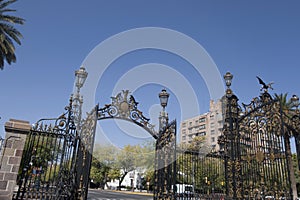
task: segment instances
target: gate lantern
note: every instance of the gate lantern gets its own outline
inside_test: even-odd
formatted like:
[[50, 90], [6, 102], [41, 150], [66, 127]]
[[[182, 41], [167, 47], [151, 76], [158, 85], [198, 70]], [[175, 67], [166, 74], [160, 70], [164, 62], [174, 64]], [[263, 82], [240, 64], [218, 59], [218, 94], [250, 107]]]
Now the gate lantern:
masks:
[[162, 89], [162, 90], [159, 94], [160, 103], [163, 108], [164, 111], [166, 106], [167, 106], [169, 95], [170, 94], [166, 92], [166, 89]]
[[78, 94], [81, 87], [82, 87], [88, 75], [88, 74], [83, 66], [81, 66], [80, 69], [75, 71], [76, 83], [76, 87], [78, 92]]
[[165, 126], [166, 127], [167, 126], [169, 118], [168, 120], [168, 114], [165, 110], [166, 105], [167, 106], [169, 95], [170, 94], [166, 92], [166, 89], [162, 89], [162, 90], [159, 94], [160, 103], [163, 109], [162, 110], [160, 113], [159, 118], [159, 131], [163, 130]]
[[72, 104], [75, 117], [75, 119], [74, 120], [77, 126], [77, 130], [79, 131], [81, 126], [81, 118], [82, 110], [83, 98], [80, 94], [80, 89], [82, 88], [85, 81], [88, 75], [88, 74], [83, 66], [81, 66], [80, 69], [75, 71], [75, 81], [76, 91], [74, 95], [73, 93], [73, 104]]

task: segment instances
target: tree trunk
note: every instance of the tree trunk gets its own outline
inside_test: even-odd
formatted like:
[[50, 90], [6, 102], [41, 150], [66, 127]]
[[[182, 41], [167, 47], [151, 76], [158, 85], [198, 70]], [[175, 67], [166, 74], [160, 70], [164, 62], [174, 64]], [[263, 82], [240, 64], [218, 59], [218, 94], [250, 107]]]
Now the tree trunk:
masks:
[[119, 180], [119, 190], [121, 190], [121, 184], [123, 181], [128, 172], [125, 172]]

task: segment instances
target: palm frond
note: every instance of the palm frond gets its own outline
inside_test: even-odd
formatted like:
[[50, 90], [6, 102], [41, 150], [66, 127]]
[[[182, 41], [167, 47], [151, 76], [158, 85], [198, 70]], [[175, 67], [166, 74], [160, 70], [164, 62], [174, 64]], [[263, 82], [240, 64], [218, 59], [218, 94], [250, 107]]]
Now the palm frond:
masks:
[[280, 94], [276, 94], [275, 92], [274, 97], [274, 98], [278, 100], [283, 110], [288, 112], [289, 111], [291, 110], [293, 105], [291, 100], [289, 99], [288, 101], [287, 97], [288, 93]]
[[5, 54], [3, 53], [1, 47], [0, 49], [0, 69], [3, 70], [4, 66], [4, 62]]
[[13, 9], [2, 9], [1, 11], [0, 9], [0, 14], [7, 12], [15, 12], [17, 10]]
[[12, 62], [15, 63], [16, 61], [16, 57], [15, 53], [10, 53], [6, 55], [5, 59], [8, 64], [11, 64]]
[[22, 34], [16, 29], [12, 26], [7, 24], [4, 24], [0, 23], [0, 27], [2, 28], [0, 28], [4, 34], [10, 37], [16, 42], [20, 45], [21, 44], [21, 40], [20, 42], [19, 38], [23, 38]]
[[25, 20], [19, 17], [17, 17], [9, 15], [0, 15], [0, 21], [1, 21], [14, 24], [22, 24], [20, 25], [24, 24], [24, 22]]
[[0, 3], [0, 9], [2, 9], [13, 3], [17, 1], [18, 0], [11, 0], [4, 2], [2, 1], [4, 0], [1, 0]]

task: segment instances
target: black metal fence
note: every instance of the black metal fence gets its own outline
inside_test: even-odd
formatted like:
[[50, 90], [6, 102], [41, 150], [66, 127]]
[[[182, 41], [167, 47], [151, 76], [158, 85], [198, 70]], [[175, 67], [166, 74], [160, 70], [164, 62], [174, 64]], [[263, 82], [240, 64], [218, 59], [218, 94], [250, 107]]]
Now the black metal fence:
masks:
[[[157, 168], [158, 180], [164, 184], [160, 192], [161, 196], [169, 198], [154, 198], [155, 199], [233, 199], [237, 200], [252, 199], [264, 199], [268, 198], [279, 199], [295, 199], [297, 196], [297, 192], [295, 172], [299, 168], [295, 168], [292, 160], [291, 145], [291, 139], [295, 137], [296, 148], [299, 153], [300, 146], [299, 143], [300, 133], [300, 118], [299, 110], [289, 110], [282, 99], [272, 97], [265, 88], [259, 97], [253, 98], [250, 104], [245, 104], [239, 105], [237, 95], [236, 97], [229, 87], [226, 92], [225, 116], [223, 132], [219, 139], [220, 150], [218, 152], [205, 154], [199, 149], [196, 151], [176, 149], [176, 159], [170, 166], [176, 166], [175, 174], [163, 174], [169, 172]], [[175, 176], [175, 183], [168, 180], [174, 180], [170, 175]], [[174, 194], [173, 196], [166, 196], [168, 194]], [[169, 155], [163, 155], [167, 159]], [[161, 177], [168, 177], [163, 179], [158, 179]], [[163, 151], [165, 153], [171, 153], [168, 151]], [[168, 140], [163, 138], [163, 141]]]
[[19, 174], [17, 180], [18, 190], [13, 199], [63, 199], [72, 198], [76, 193], [76, 189], [78, 189], [78, 185], [75, 181], [75, 169], [76, 155], [78, 148], [78, 137], [73, 119], [71, 107], [71, 102], [70, 106], [66, 108], [68, 111], [57, 119], [43, 119], [38, 121], [32, 129], [27, 137], [22, 158]]
[[183, 149], [176, 146], [176, 121], [173, 121], [164, 128], [160, 133], [156, 143], [156, 163], [154, 195], [154, 200], [175, 199], [223, 199], [225, 196], [225, 179], [224, 158], [217, 153], [206, 153], [199, 151]]
[[176, 186], [176, 196], [178, 200], [178, 198], [191, 199], [221, 199], [225, 197], [225, 187], [224, 164], [223, 159], [216, 153], [201, 153], [201, 151], [183, 150], [177, 149], [177, 158], [176, 163], [177, 163]]

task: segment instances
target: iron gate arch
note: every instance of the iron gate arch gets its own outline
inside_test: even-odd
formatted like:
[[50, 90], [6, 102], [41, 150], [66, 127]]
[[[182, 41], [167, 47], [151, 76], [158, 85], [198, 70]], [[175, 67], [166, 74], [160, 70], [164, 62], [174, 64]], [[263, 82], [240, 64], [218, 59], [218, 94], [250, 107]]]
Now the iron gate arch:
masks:
[[155, 200], [160, 199], [174, 199], [174, 194], [173, 187], [175, 186], [175, 182], [176, 174], [175, 176], [176, 164], [176, 119], [170, 123], [166, 122], [166, 127], [162, 127], [158, 134], [154, 128], [156, 127], [149, 122], [150, 119], [145, 117], [143, 114], [143, 112], [138, 109], [138, 103], [132, 95], [129, 95], [129, 90], [123, 90], [122, 92], [118, 93], [115, 97], [111, 97], [112, 100], [110, 104], [106, 104], [103, 108], [98, 108], [97, 113], [97, 120], [112, 119], [119, 119], [131, 122], [141, 127], [149, 133], [156, 140], [155, 155], [155, 173], [154, 181], [155, 185], [154, 190], [153, 197]]
[[[126, 120], [135, 124], [143, 128], [152, 135], [156, 141], [156, 145], [160, 148], [166, 149], [168, 144], [167, 139], [170, 143], [170, 138], [165, 136], [165, 134], [175, 134], [171, 141], [176, 142], [176, 121], [174, 121], [164, 129], [157, 134], [154, 127], [137, 107], [138, 103], [132, 95], [129, 96], [129, 90], [124, 90], [112, 98], [112, 102], [101, 108], [97, 104], [87, 115], [87, 117], [78, 124], [75, 123], [76, 114], [73, 110], [73, 100], [71, 96], [69, 105], [65, 108], [66, 112], [57, 118], [45, 119], [39, 120], [32, 128], [27, 138], [21, 162], [20, 170], [17, 179], [18, 189], [14, 195], [13, 200], [36, 198], [34, 199], [87, 199], [90, 171], [97, 120], [100, 120], [112, 118]], [[158, 151], [155, 161], [162, 157], [167, 161], [174, 158], [175, 147], [173, 142], [172, 147], [167, 151]], [[172, 188], [172, 183], [168, 178], [160, 188], [156, 188], [159, 193], [164, 193]], [[168, 170], [155, 173], [161, 177], [165, 177]], [[158, 184], [158, 177], [155, 182]], [[160, 165], [156, 161], [156, 166]]]

